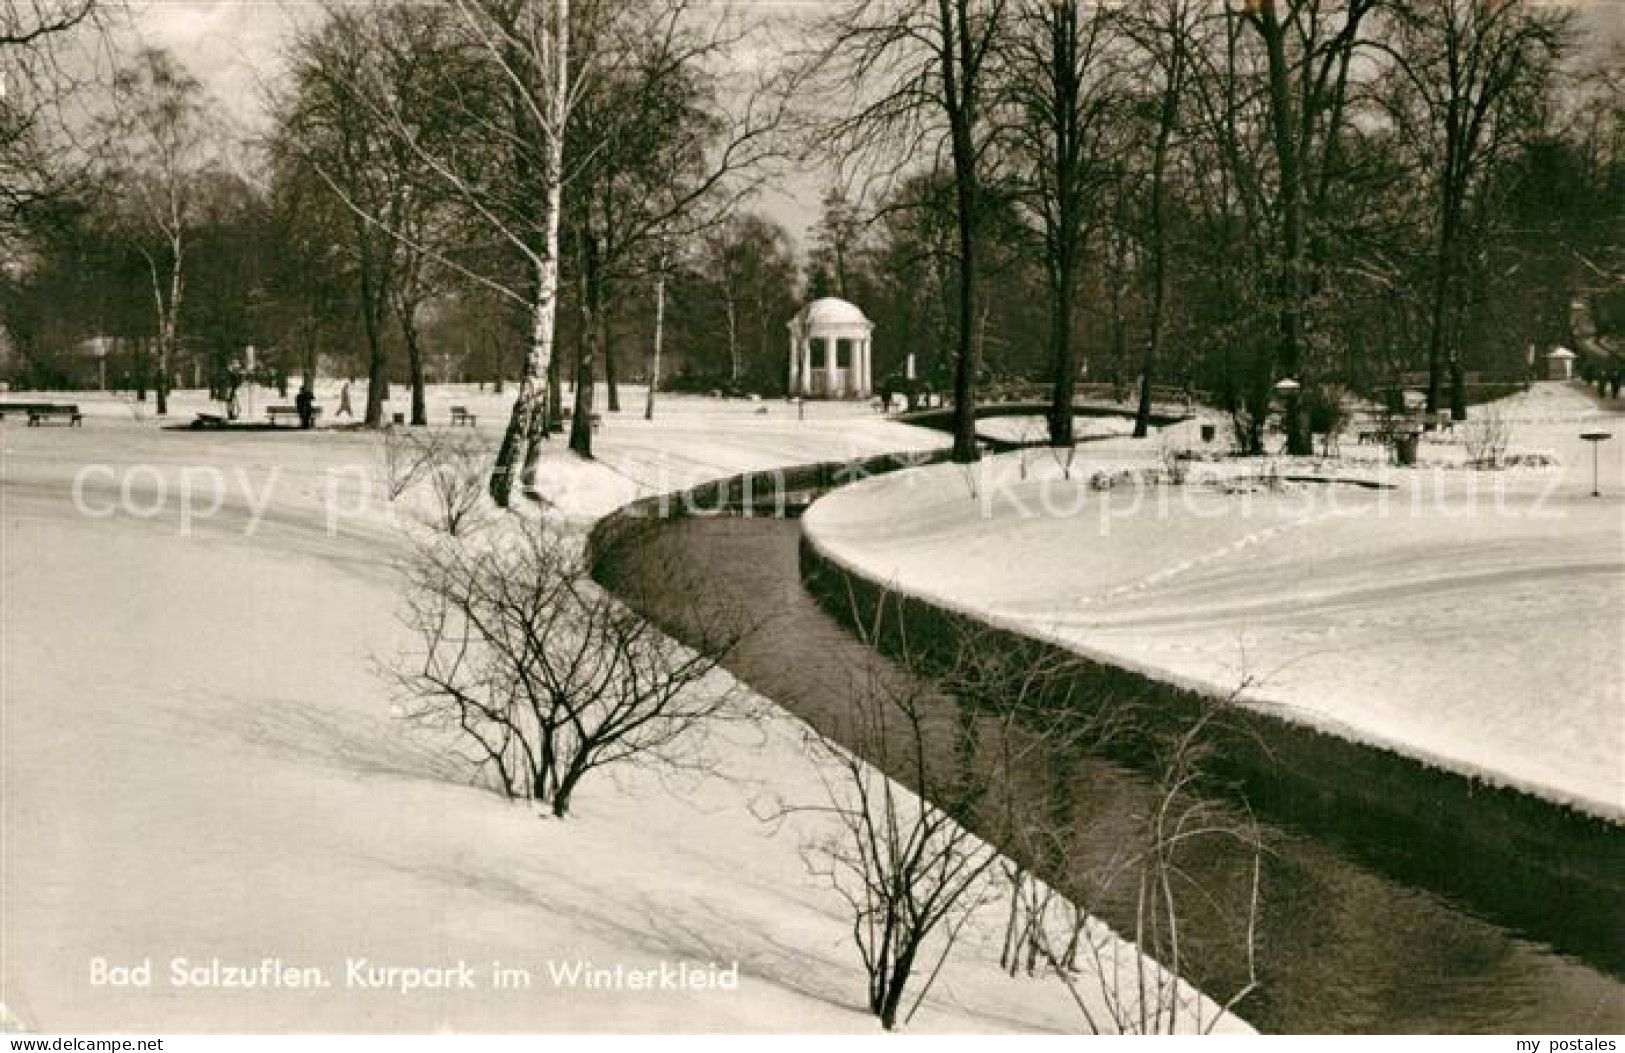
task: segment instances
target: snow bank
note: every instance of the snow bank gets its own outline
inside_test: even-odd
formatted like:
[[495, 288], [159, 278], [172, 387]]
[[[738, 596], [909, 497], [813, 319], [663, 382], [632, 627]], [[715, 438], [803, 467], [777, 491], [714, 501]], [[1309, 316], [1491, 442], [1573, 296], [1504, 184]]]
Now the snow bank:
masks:
[[[973, 469], [944, 465], [871, 480], [816, 502], [803, 525], [822, 552], [865, 576], [1153, 676], [1227, 695], [1245, 683], [1249, 704], [1297, 721], [1622, 822], [1625, 816], [1625, 663], [1620, 652], [1625, 606], [1625, 418], [1575, 385], [1543, 384], [1494, 408], [1512, 425], [1512, 451], [1545, 451], [1559, 467], [1464, 471], [1461, 437], [1425, 444], [1419, 470], [1317, 461], [1185, 463], [1185, 486], [1111, 485], [1111, 480], [1167, 470], [1169, 448], [1201, 448], [1188, 423], [1143, 441], [1113, 440], [1082, 445], [1070, 467], [1047, 451], [1006, 454]], [[1602, 498], [1592, 498], [1592, 448], [1578, 436], [1594, 429], [1616, 434], [1598, 450]]]
[[[377, 439], [355, 432], [214, 433], [162, 431], [123, 401], [82, 397], [83, 429], [1, 427], [0, 794], [4, 833], [0, 997], [5, 1017], [42, 1031], [872, 1031], [841, 901], [804, 867], [795, 830], [765, 827], [750, 810], [762, 798], [817, 801], [820, 790], [795, 720], [781, 714], [738, 736], [722, 754], [722, 779], [669, 781], [634, 772], [583, 787], [572, 819], [559, 823], [472, 787], [445, 742], [393, 718], [387, 690], [372, 668], [407, 643], [395, 620], [401, 531], [376, 485]], [[637, 494], [750, 469], [939, 444], [946, 438], [885, 423], [859, 407], [811, 406], [804, 422], [788, 406], [667, 399], [653, 424], [610, 416], [591, 465], [551, 452], [543, 462], [543, 488], [560, 512], [585, 522]], [[913, 1031], [1078, 1030], [1079, 1017], [1060, 985], [1003, 977], [979, 932], [943, 972]], [[579, 964], [656, 976], [672, 963], [739, 968], [739, 989], [630, 990], [569, 984]], [[183, 977], [224, 978], [258, 971], [316, 978], [327, 987], [177, 987], [176, 958]], [[456, 976], [471, 970], [474, 989], [352, 987], [353, 977]], [[436, 392], [431, 410], [467, 404], [489, 437], [501, 426], [501, 405], [468, 391]], [[144, 962], [152, 969], [148, 987], [96, 981], [132, 977]], [[176, 419], [206, 404], [180, 394]]]

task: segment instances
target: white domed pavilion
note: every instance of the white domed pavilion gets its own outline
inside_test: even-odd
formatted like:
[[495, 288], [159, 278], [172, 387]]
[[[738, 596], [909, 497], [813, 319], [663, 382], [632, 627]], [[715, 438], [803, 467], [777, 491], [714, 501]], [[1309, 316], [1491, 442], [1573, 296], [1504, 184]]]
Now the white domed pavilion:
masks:
[[857, 306], [839, 298], [824, 297], [807, 304], [790, 320], [789, 391], [792, 396], [827, 398], [867, 398], [871, 393], [871, 337], [873, 325]]

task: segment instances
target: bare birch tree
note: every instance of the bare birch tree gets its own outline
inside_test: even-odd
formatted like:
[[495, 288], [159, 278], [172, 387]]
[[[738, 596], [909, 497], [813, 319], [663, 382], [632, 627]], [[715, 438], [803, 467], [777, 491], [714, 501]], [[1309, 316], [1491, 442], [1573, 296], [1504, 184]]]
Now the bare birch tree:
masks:
[[118, 72], [113, 83], [113, 110], [101, 122], [101, 146], [128, 223], [131, 241], [146, 263], [155, 318], [156, 413], [167, 415], [169, 390], [177, 363], [179, 325], [186, 287], [186, 252], [203, 174], [213, 162], [210, 152], [211, 114], [201, 83], [162, 49], [142, 48], [130, 65]]

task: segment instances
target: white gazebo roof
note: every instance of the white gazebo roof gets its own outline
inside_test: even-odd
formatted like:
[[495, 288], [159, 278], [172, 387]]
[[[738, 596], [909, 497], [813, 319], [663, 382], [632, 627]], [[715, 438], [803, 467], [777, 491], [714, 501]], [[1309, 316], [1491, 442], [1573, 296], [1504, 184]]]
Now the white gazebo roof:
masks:
[[789, 324], [805, 332], [820, 330], [852, 329], [871, 330], [873, 325], [860, 308], [850, 302], [834, 297], [824, 297], [806, 304], [794, 317]]
[[1548, 359], [1575, 359], [1578, 355], [1566, 348], [1559, 346], [1545, 356]]

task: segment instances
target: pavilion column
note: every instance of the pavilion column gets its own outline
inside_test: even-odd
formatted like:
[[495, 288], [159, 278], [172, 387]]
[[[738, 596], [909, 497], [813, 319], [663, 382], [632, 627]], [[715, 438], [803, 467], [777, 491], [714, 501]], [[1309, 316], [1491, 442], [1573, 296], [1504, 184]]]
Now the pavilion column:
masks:
[[857, 383], [858, 395], [867, 397], [873, 389], [872, 382], [871, 341], [867, 336], [859, 342], [859, 374]]
[[838, 353], [839, 337], [825, 337], [827, 384], [826, 396], [834, 398], [842, 394], [839, 381]]
[[798, 384], [800, 372], [799, 352], [798, 343], [793, 327], [790, 332], [790, 341], [788, 367], [789, 379], [787, 393], [792, 397], [798, 394]]

